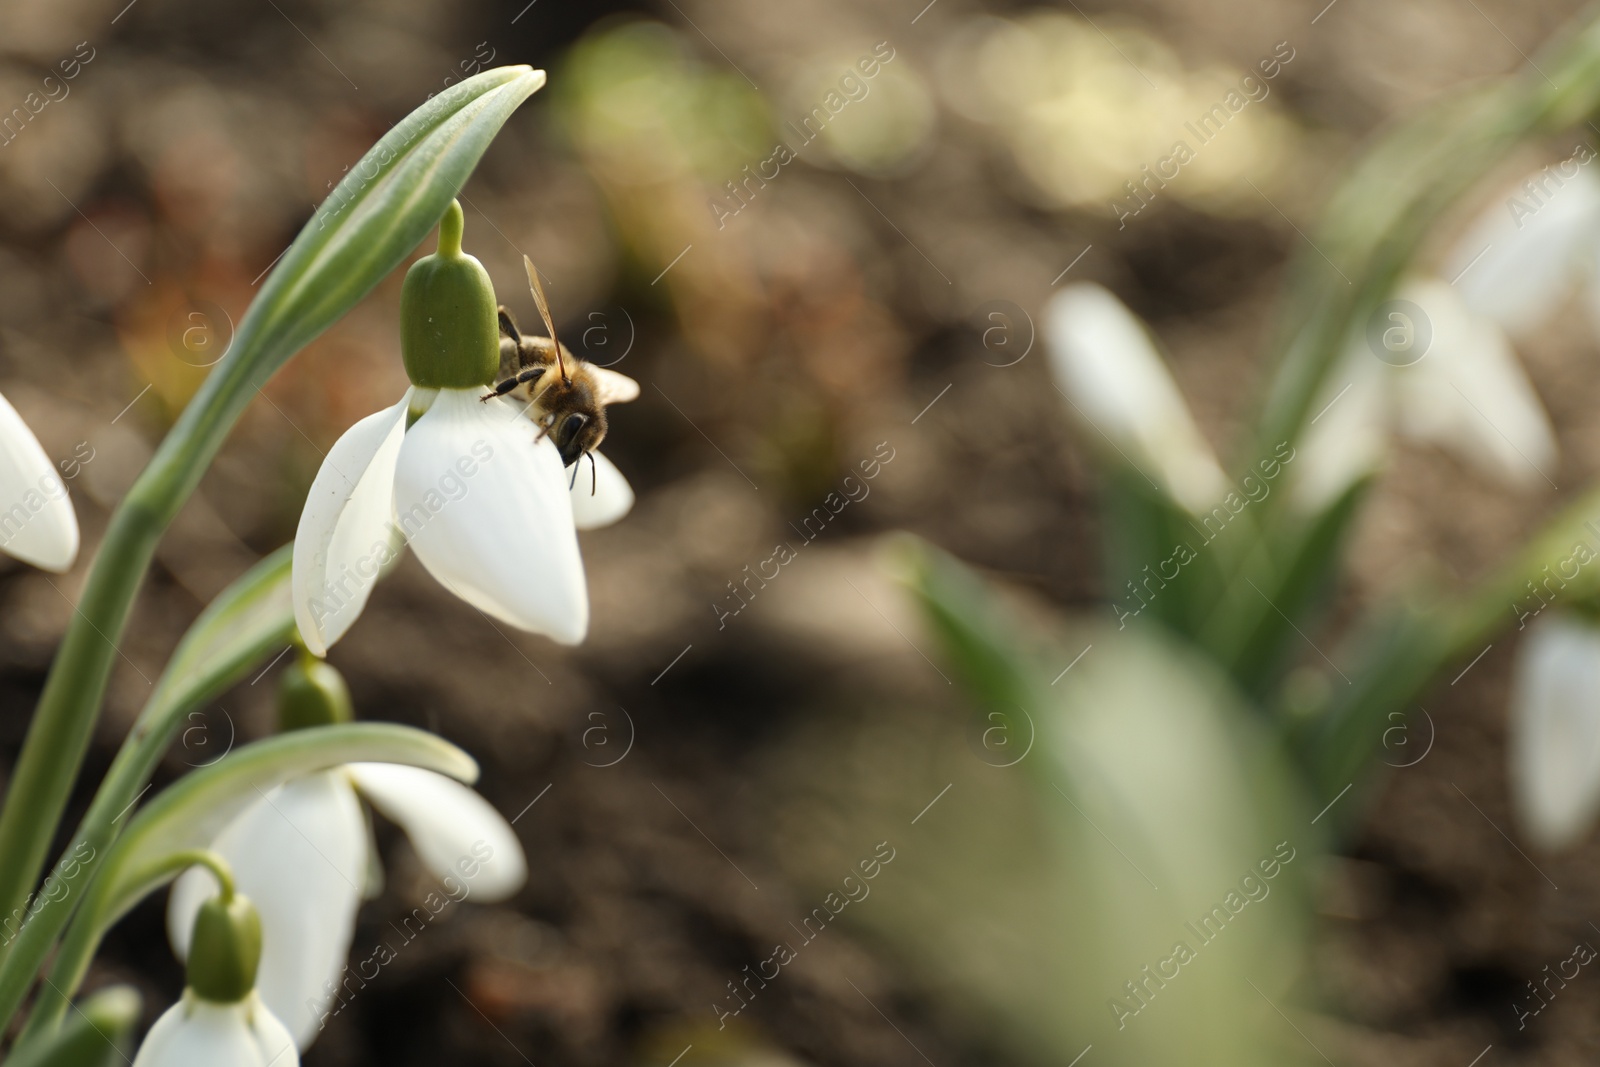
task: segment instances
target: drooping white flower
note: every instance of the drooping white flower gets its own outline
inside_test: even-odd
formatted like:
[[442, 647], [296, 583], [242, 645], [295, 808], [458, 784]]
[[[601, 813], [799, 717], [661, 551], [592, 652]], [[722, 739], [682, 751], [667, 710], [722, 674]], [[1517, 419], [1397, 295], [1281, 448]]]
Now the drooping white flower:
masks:
[[1111, 292], [1093, 282], [1068, 285], [1050, 301], [1046, 314], [1046, 335], [1051, 367], [1059, 387], [1086, 425], [1085, 433], [1098, 446], [1109, 445], [1129, 463], [1154, 480], [1190, 511], [1204, 512], [1226, 492], [1229, 485], [1144, 326]]
[[1552, 851], [1570, 847], [1588, 834], [1600, 812], [1600, 629], [1588, 621], [1557, 614], [1533, 623], [1523, 638], [1513, 678], [1508, 741], [1510, 795], [1513, 812], [1525, 836], [1538, 847]]
[[[496, 397], [483, 401], [483, 389], [409, 390], [399, 404], [359, 421], [331, 448], [310, 490], [295, 539], [292, 586], [297, 625], [308, 648], [320, 656], [349, 629], [364, 606], [379, 573], [401, 540], [445, 587], [496, 620], [570, 644], [581, 642], [588, 626], [587, 590], [575, 530], [614, 521], [630, 508], [633, 495], [621, 473], [601, 456], [594, 456], [593, 483], [581, 469], [565, 472], [556, 445], [513, 404]], [[427, 408], [408, 429], [408, 413], [424, 404]]]
[[[1470, 311], [1456, 290], [1439, 279], [1409, 281], [1396, 293], [1401, 305], [1371, 333], [1356, 336], [1322, 387], [1300, 446], [1295, 469], [1295, 501], [1309, 511], [1324, 507], [1358, 478], [1380, 466], [1387, 454], [1391, 431], [1450, 450], [1504, 484], [1522, 489], [1548, 482], [1558, 459], [1555, 435], [1542, 404], [1501, 331], [1494, 323]], [[1404, 343], [1392, 351], [1383, 346], [1391, 333]]]
[[195, 995], [192, 990], [186, 990], [181, 1000], [163, 1013], [145, 1037], [131, 1067], [298, 1067], [299, 1057], [289, 1032], [254, 992], [236, 1003], [217, 1003]]
[[[230, 863], [238, 890], [253, 901], [262, 918], [262, 955], [256, 982], [262, 1001], [290, 1027], [297, 1048], [306, 1049], [320, 1030], [340, 985], [371, 863], [369, 836], [358, 795], [405, 830], [420, 860], [440, 882], [432, 912], [442, 911], [446, 902], [505, 900], [526, 880], [526, 859], [515, 834], [498, 812], [473, 790], [438, 773], [408, 766], [358, 762], [288, 782], [266, 794], [232, 822], [210, 847]], [[198, 867], [185, 872], [174, 885], [168, 908], [168, 935], [179, 957], [186, 957], [195, 913], [218, 889], [210, 872]]]
[[1571, 294], [1583, 275], [1592, 270], [1600, 251], [1600, 179], [1586, 167], [1594, 157], [1591, 151], [1583, 164], [1576, 157], [1528, 177], [1502, 201], [1497, 201], [1466, 231], [1446, 260], [1444, 274], [1454, 282], [1468, 307], [1516, 336], [1534, 327]]
[[12, 405], [0, 395], [0, 550], [25, 562], [49, 571], [64, 572], [73, 565], [79, 545], [79, 529], [66, 487], [40, 443]]

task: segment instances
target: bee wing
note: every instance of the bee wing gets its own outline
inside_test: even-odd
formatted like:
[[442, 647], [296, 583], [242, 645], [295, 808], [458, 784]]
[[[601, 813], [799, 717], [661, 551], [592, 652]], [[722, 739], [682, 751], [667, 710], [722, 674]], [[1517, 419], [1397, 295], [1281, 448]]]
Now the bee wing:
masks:
[[588, 369], [593, 376], [596, 387], [598, 402], [603, 405], [628, 402], [637, 399], [640, 394], [640, 386], [635, 380], [612, 370], [591, 365]]
[[530, 287], [538, 309], [556, 353], [556, 362], [564, 381], [569, 379], [569, 373], [565, 365], [561, 347], [557, 341], [555, 329], [547, 300], [536, 270], [529, 257], [525, 253], [523, 258]]

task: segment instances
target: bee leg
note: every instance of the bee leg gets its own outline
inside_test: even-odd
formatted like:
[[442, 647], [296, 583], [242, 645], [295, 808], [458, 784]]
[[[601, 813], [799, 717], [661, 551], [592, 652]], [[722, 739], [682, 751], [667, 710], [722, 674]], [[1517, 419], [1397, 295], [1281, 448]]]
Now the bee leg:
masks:
[[524, 369], [518, 374], [502, 381], [495, 385], [492, 391], [479, 398], [481, 402], [491, 398], [505, 395], [524, 383], [535, 382], [543, 375], [548, 368], [541, 366]]
[[520, 342], [520, 334], [510, 312], [505, 306], [501, 305], [497, 310], [500, 331], [514, 342]]

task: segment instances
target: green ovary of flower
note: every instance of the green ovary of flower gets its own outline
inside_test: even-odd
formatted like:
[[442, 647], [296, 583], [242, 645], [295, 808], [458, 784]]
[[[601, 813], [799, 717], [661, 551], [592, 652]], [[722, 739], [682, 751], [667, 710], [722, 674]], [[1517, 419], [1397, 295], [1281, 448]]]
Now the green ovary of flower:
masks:
[[453, 201], [440, 222], [438, 251], [415, 262], [406, 275], [401, 294], [401, 344], [404, 366], [412, 383], [422, 388], [469, 388], [493, 383], [499, 367], [499, 333], [496, 298], [489, 275], [478, 259], [461, 251], [464, 218], [458, 202]]

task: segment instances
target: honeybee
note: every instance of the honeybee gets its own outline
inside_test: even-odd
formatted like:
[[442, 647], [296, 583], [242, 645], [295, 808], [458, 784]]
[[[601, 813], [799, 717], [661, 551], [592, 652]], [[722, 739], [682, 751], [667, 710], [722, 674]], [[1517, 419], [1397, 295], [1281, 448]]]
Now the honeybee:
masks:
[[523, 256], [530, 287], [548, 335], [540, 338], [521, 334], [508, 308], [498, 307], [501, 380], [482, 399], [513, 394], [527, 402], [529, 417], [541, 427], [539, 437], [550, 435], [560, 454], [564, 466], [572, 466], [599, 446], [608, 431], [606, 405], [635, 400], [641, 392], [638, 383], [625, 375], [579, 360], [558, 340], [543, 289], [531, 260]]

